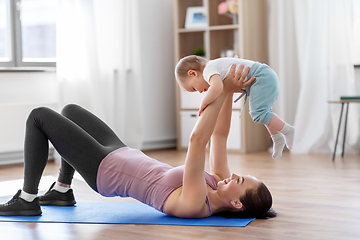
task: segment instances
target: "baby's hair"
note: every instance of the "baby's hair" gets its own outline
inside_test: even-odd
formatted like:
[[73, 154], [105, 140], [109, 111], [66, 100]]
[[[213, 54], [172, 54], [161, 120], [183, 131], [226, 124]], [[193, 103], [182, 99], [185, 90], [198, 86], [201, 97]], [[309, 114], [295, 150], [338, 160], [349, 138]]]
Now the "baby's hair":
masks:
[[191, 56], [187, 56], [181, 59], [180, 60], [175, 68], [175, 75], [176, 79], [180, 85], [181, 79], [182, 79], [187, 76], [187, 72], [190, 70], [195, 70], [200, 73], [202, 73], [202, 72], [205, 67], [207, 60], [204, 58], [199, 56], [193, 55], [189, 55]]

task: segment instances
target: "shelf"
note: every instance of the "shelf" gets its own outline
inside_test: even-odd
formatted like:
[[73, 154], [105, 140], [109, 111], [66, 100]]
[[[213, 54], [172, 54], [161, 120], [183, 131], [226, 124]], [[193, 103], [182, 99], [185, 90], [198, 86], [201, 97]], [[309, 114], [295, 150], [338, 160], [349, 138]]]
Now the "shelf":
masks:
[[218, 14], [218, 5], [225, 0], [182, 0], [177, 2], [177, 7], [176, 14], [178, 18], [177, 24], [177, 28], [181, 29], [184, 28], [185, 24], [186, 14], [188, 7], [202, 7], [205, 5], [203, 4], [208, 5], [208, 22], [210, 27], [215, 26], [229, 25], [232, 24], [233, 20], [230, 16], [222, 15]]
[[[235, 51], [235, 54], [240, 54], [238, 44], [237, 38], [238, 30], [238, 25], [229, 24], [231, 25], [212, 26], [204, 28], [192, 29], [187, 29], [183, 28], [176, 30], [181, 43], [179, 46], [180, 54], [180, 58], [189, 55], [194, 54], [194, 49], [198, 47], [203, 47], [207, 53], [206, 54], [206, 58], [213, 59], [221, 57], [221, 51], [225, 51], [230, 49]], [[208, 42], [206, 41], [210, 41], [210, 45], [208, 46]]]
[[182, 28], [177, 30], [179, 34], [180, 33], [185, 33], [200, 32], [204, 32], [207, 30], [204, 28], [194, 28], [190, 29]]
[[209, 19], [208, 17], [209, 22], [209, 26], [211, 27], [213, 26], [228, 25], [232, 24], [233, 19], [227, 16], [218, 14], [218, 5], [223, 2], [225, 1], [223, 0], [208, 0], [208, 11]]
[[210, 31], [223, 30], [236, 30], [238, 29], [238, 25], [234, 24], [230, 24], [232, 25], [226, 25], [210, 26], [209, 29]]
[[180, 58], [190, 55], [194, 54], [194, 49], [195, 49], [199, 47], [205, 47], [205, 36], [204, 38], [205, 32], [203, 31], [198, 31], [194, 32], [186, 32], [179, 34], [179, 40], [181, 43], [179, 47], [179, 50]]
[[185, 26], [186, 12], [188, 7], [199, 7], [203, 6], [203, 0], [180, 0], [182, 1], [177, 1], [176, 5], [177, 5], [176, 13], [175, 16], [178, 15], [177, 27], [179, 28], [183, 28]]
[[228, 25], [223, 25], [211, 26], [204, 28], [199, 28], [191, 29], [181, 28], [177, 30], [179, 34], [180, 33], [184, 33], [197, 32], [204, 32], [208, 30], [210, 31], [225, 30], [236, 30], [238, 29], [238, 25], [232, 24]]
[[209, 58], [211, 59], [215, 59], [220, 57], [221, 55], [221, 51], [232, 50], [237, 54], [239, 54], [238, 49], [239, 51], [238, 43], [234, 41], [236, 35], [235, 34], [235, 30], [233, 29], [220, 29], [222, 30], [210, 31], [210, 45], [209, 52], [210, 50]]

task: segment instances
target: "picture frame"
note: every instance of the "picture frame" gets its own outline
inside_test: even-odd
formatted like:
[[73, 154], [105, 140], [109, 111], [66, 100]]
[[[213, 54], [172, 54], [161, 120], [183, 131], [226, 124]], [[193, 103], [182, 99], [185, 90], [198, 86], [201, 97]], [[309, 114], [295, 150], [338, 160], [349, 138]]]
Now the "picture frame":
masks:
[[186, 13], [185, 28], [189, 29], [194, 28], [199, 28], [206, 27], [208, 26], [207, 17], [207, 12], [205, 7], [188, 7]]

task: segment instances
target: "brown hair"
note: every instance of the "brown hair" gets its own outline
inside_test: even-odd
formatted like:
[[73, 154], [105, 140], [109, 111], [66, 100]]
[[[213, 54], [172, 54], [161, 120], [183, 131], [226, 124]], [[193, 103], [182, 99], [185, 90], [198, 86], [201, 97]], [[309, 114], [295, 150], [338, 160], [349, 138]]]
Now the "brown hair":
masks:
[[187, 56], [181, 59], [180, 60], [175, 68], [175, 75], [176, 79], [180, 85], [181, 79], [182, 78], [184, 78], [189, 70], [195, 70], [200, 73], [202, 73], [202, 72], [205, 67], [207, 60], [204, 58], [199, 56], [193, 55], [189, 55], [191, 56]]
[[246, 191], [244, 195], [240, 197], [240, 200], [243, 205], [241, 209], [235, 212], [233, 211], [225, 211], [214, 214], [216, 215], [231, 218], [271, 218], [276, 216], [276, 212], [271, 208], [272, 204], [272, 197], [270, 192], [264, 183], [261, 182], [257, 189], [250, 189]]

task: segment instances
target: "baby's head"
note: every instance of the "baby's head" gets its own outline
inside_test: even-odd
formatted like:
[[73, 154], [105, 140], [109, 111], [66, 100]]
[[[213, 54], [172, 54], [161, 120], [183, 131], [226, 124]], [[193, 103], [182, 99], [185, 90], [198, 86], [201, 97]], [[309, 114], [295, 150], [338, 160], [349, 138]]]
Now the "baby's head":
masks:
[[205, 58], [199, 56], [193, 55], [185, 57], [180, 60], [175, 68], [175, 76], [178, 83], [181, 88], [186, 91], [190, 92], [197, 91], [202, 92], [207, 90], [208, 86], [207, 82], [204, 79], [202, 75], [204, 69], [207, 61]]

